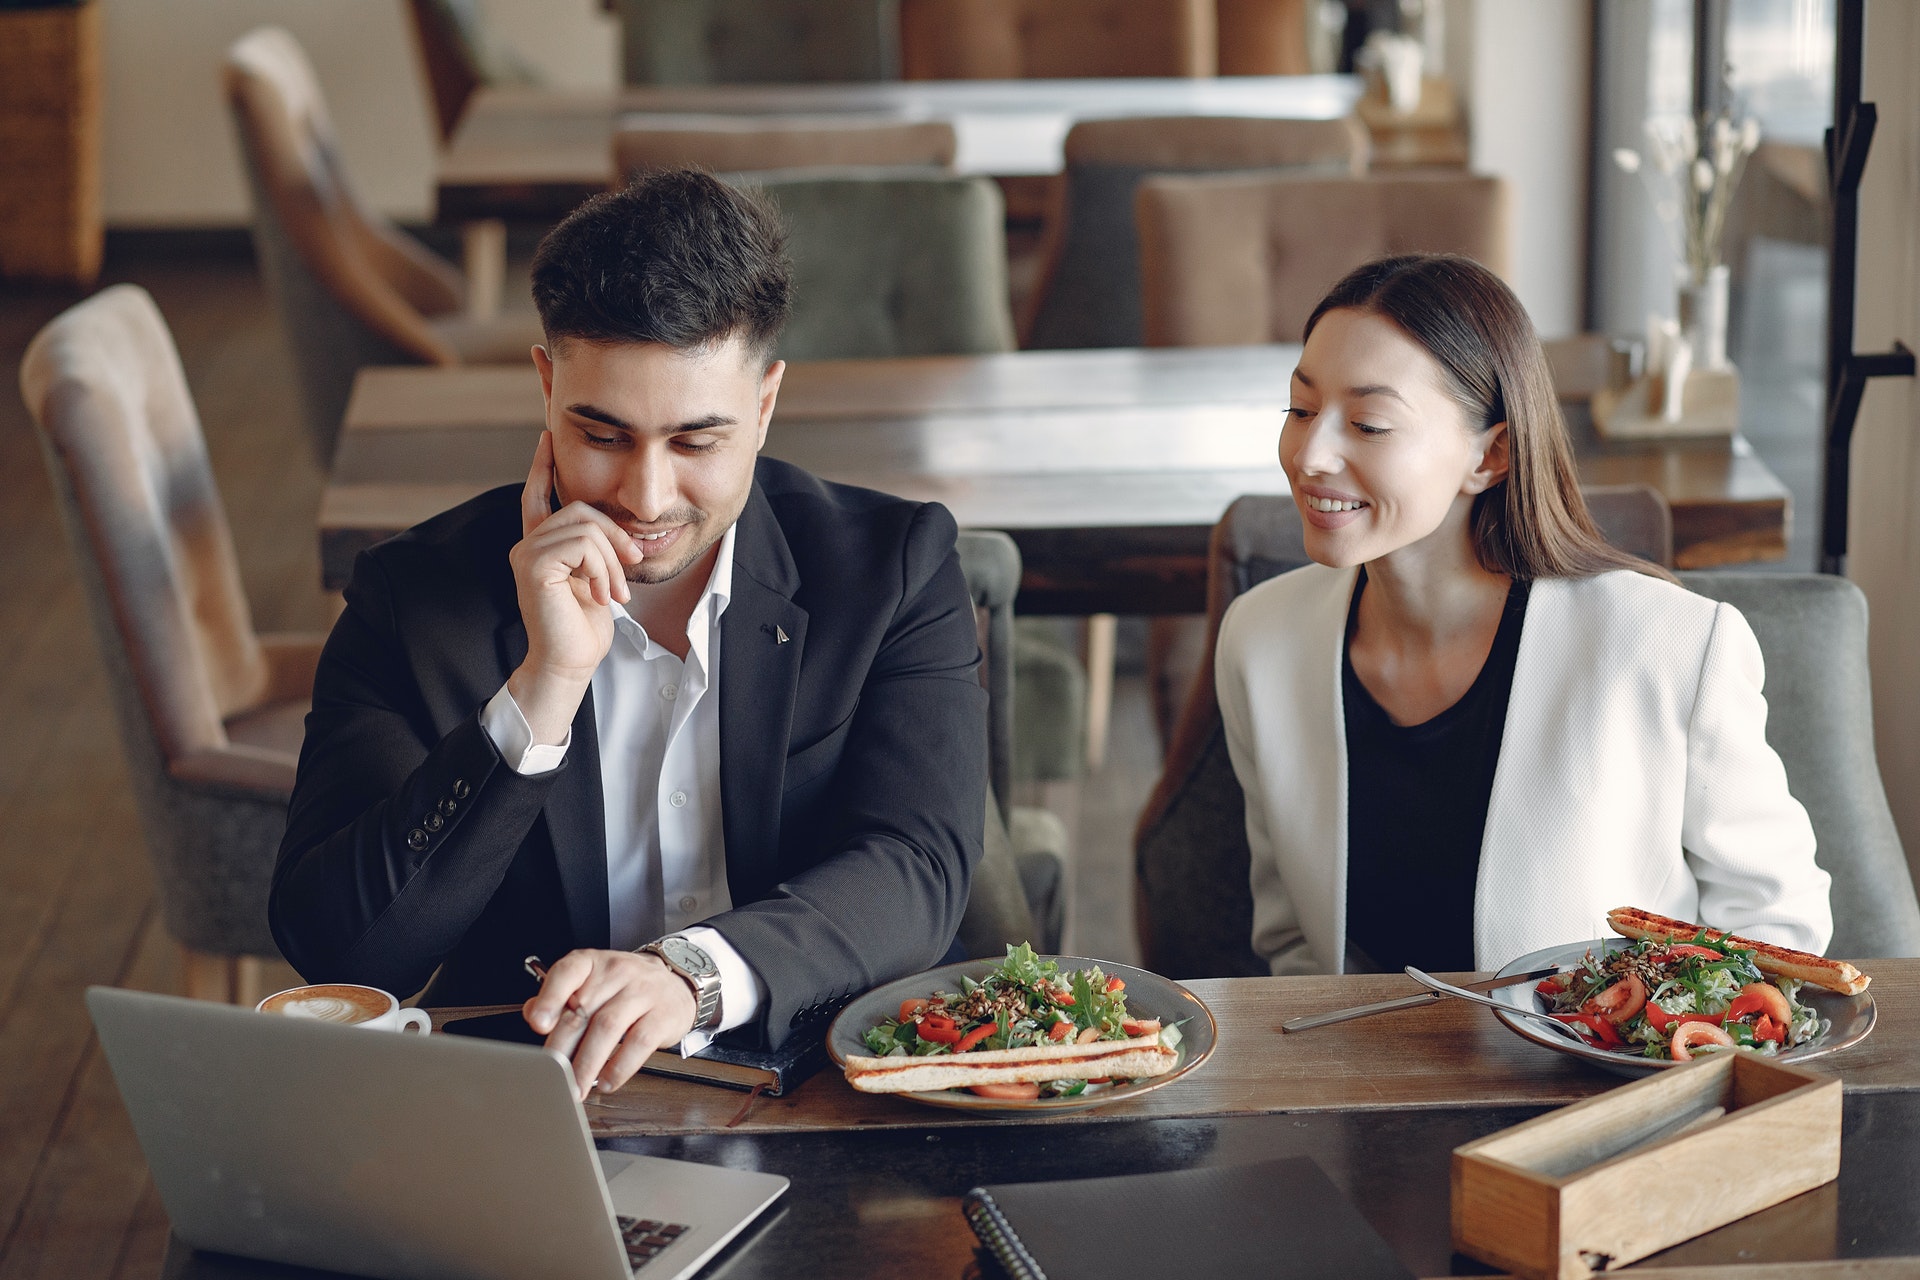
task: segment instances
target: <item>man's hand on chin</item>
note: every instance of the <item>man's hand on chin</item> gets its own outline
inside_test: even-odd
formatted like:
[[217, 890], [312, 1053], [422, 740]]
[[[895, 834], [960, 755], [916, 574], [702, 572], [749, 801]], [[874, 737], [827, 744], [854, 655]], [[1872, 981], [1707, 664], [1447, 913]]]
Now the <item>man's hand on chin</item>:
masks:
[[545, 1048], [571, 1059], [577, 1088], [583, 1102], [593, 1089], [616, 1090], [634, 1075], [655, 1050], [678, 1043], [691, 1031], [696, 1011], [695, 996], [689, 984], [654, 955], [607, 950], [575, 950], [552, 965], [539, 993], [522, 1007], [532, 1029], [546, 1035]]

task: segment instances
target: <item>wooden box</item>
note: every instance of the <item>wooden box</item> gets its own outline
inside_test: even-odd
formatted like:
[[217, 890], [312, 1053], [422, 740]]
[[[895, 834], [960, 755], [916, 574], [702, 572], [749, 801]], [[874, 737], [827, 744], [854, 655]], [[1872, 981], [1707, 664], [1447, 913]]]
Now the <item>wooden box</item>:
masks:
[[1839, 1171], [1842, 1104], [1841, 1082], [1745, 1053], [1728, 1052], [1670, 1069], [1454, 1149], [1450, 1173], [1453, 1248], [1530, 1280], [1579, 1280], [1629, 1263], [1829, 1182]]

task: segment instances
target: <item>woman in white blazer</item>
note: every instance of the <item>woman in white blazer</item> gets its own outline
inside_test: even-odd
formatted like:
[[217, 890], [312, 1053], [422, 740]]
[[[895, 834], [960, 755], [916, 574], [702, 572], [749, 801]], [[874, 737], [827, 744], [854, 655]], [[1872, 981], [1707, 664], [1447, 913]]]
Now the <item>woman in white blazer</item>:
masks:
[[1310, 318], [1279, 448], [1315, 563], [1252, 588], [1227, 610], [1218, 639], [1217, 690], [1233, 765], [1246, 797], [1256, 949], [1278, 974], [1366, 968], [1493, 969], [1534, 949], [1606, 935], [1606, 911], [1628, 904], [1818, 953], [1832, 934], [1827, 875], [1815, 865], [1813, 830], [1766, 738], [1762, 656], [1744, 617], [1603, 542], [1584, 507], [1542, 348], [1518, 300], [1494, 274], [1462, 257], [1418, 255], [1368, 264], [1339, 283]]

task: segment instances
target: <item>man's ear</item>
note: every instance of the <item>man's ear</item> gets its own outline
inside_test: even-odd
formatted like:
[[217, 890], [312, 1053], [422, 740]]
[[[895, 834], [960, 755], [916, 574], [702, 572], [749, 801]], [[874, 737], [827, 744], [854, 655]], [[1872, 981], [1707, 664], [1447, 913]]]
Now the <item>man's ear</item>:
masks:
[[761, 378], [759, 390], [759, 411], [756, 441], [756, 451], [763, 447], [786, 367], [784, 360], [776, 360], [768, 365]]
[[551, 401], [554, 364], [547, 347], [537, 344], [531, 347], [531, 357], [541, 380], [543, 391], [543, 401], [549, 405]]
[[1478, 465], [1469, 475], [1463, 488], [1466, 493], [1478, 494], [1492, 488], [1507, 478], [1510, 468], [1510, 435], [1507, 422], [1502, 421], [1491, 426], [1481, 435], [1482, 449]]

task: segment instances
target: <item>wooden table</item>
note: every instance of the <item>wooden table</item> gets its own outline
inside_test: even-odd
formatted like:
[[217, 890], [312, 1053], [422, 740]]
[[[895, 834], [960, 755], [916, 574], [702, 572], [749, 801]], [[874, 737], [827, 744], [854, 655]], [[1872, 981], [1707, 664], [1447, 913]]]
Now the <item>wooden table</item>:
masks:
[[[1453, 1147], [1623, 1082], [1524, 1041], [1478, 1009], [1452, 1003], [1282, 1037], [1273, 1029], [1283, 1017], [1405, 993], [1414, 985], [1401, 976], [1222, 980], [1188, 984], [1213, 1007], [1221, 1030], [1219, 1051], [1192, 1076], [1132, 1102], [1038, 1122], [989, 1119], [855, 1094], [834, 1071], [815, 1077], [788, 1099], [755, 1101], [742, 1124], [727, 1129], [745, 1094], [648, 1076], [587, 1111], [599, 1139], [618, 1150], [782, 1173], [794, 1184], [775, 1210], [702, 1274], [729, 1277], [914, 1275], [956, 1280], [975, 1274], [974, 1241], [957, 1204], [969, 1186], [1237, 1164], [1286, 1155], [1311, 1155], [1418, 1276], [1487, 1273], [1450, 1251], [1448, 1232], [1448, 1166]], [[1861, 961], [1873, 976], [1881, 1022], [1867, 1041], [1821, 1062], [1847, 1086], [1840, 1180], [1651, 1258], [1640, 1266], [1676, 1280], [1893, 1280], [1920, 1272], [1920, 960]], [[265, 1280], [286, 1271], [193, 1252], [174, 1241], [163, 1274], [173, 1280]]]
[[[1262, 347], [1050, 352], [795, 364], [786, 376], [766, 450], [828, 478], [946, 504], [963, 526], [1007, 530], [1026, 561], [1020, 608], [1030, 614], [1202, 612], [1207, 536], [1229, 502], [1244, 493], [1286, 493], [1276, 447], [1297, 346]], [[331, 590], [344, 585], [356, 552], [492, 486], [523, 479], [541, 420], [540, 388], [531, 368], [365, 368], [358, 377], [319, 514], [323, 578]], [[1673, 505], [1676, 552], [1680, 567], [1695, 568], [1784, 555], [1788, 492], [1743, 440], [1619, 445], [1594, 438], [1580, 405], [1570, 404], [1583, 481], [1597, 484], [1650, 483]], [[1582, 376], [1578, 359], [1560, 362], [1570, 383]]]
[[1351, 76], [1280, 76], [1197, 79], [934, 81], [850, 84], [673, 86], [636, 87], [596, 93], [504, 88], [478, 90], [440, 159], [437, 178], [440, 220], [516, 219], [554, 221], [615, 180], [611, 137], [620, 117], [656, 115], [876, 115], [952, 122], [957, 134], [956, 170], [965, 173], [1014, 176], [1058, 173], [1063, 167], [1062, 143], [1077, 120], [1122, 117], [1216, 115], [1295, 119], [1335, 119], [1351, 113], [1363, 86]]

